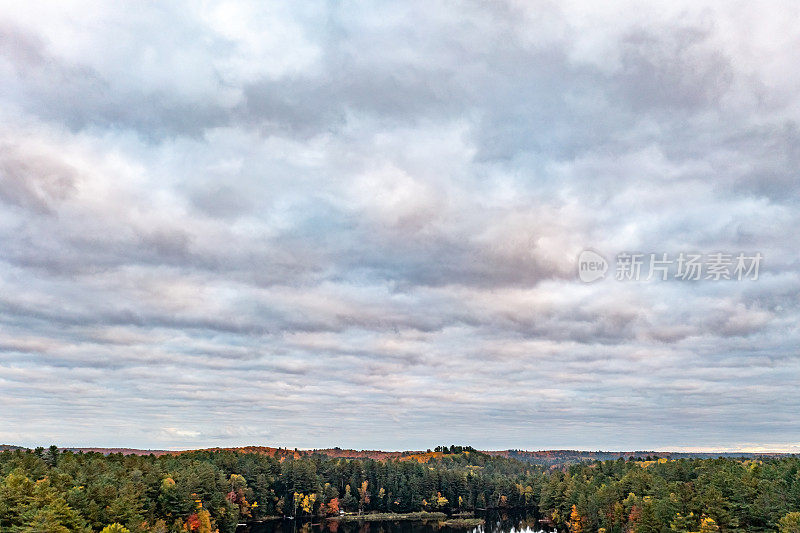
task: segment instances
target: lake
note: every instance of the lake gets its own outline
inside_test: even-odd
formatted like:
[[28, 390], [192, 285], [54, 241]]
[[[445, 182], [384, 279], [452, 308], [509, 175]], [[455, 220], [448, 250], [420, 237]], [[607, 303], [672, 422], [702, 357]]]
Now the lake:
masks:
[[537, 521], [534, 515], [511, 511], [491, 511], [475, 515], [486, 520], [485, 525], [474, 528], [452, 528], [444, 526], [440, 527], [436, 521], [421, 522], [415, 521], [406, 521], [346, 522], [311, 520], [302, 521], [285, 519], [268, 521], [238, 528], [236, 533], [549, 533], [555, 530]]

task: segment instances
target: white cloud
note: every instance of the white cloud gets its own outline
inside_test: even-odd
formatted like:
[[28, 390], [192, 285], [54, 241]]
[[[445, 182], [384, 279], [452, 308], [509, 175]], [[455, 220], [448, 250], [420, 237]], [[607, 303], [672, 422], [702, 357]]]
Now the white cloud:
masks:
[[[790, 7], [769, 3], [738, 6], [715, 2], [652, 5], [568, 3], [315, 5], [249, 3], [245, 1], [164, 6], [60, 3], [32, 7], [0, 2], [0, 114], [0, 403], [7, 405], [0, 439], [15, 443], [160, 447], [251, 444], [428, 448], [431, 442], [462, 441], [486, 447], [664, 448], [674, 446], [770, 448], [792, 445], [800, 436], [791, 422], [800, 400], [796, 392], [800, 277], [793, 234], [798, 224], [798, 81], [793, 69], [798, 34]], [[576, 254], [587, 245], [601, 252], [761, 251], [765, 257], [761, 280], [749, 283], [579, 283], [574, 274]]]

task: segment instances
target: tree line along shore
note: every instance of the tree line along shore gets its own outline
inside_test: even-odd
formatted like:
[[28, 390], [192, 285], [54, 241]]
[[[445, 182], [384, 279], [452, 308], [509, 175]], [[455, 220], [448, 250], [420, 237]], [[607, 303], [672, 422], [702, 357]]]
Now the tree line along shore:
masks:
[[330, 457], [321, 453], [284, 457], [234, 450], [208, 450], [156, 456], [71, 452], [52, 447], [48, 450], [8, 450], [0, 453], [0, 532], [35, 532], [177, 533], [186, 531], [232, 533], [240, 523], [282, 517], [365, 521], [370, 520], [435, 520], [452, 527], [475, 527], [482, 522], [471, 513], [489, 509], [525, 509], [536, 513], [541, 520], [568, 532], [639, 533], [780, 531], [784, 533], [800, 533], [800, 460], [796, 457], [689, 459], [621, 459], [545, 467], [508, 457], [491, 455], [466, 447], [451, 447], [419, 460]]

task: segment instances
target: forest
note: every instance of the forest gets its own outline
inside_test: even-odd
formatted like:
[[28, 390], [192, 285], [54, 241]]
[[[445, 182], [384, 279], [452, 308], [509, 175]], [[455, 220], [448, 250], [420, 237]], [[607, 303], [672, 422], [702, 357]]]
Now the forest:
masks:
[[525, 509], [535, 513], [543, 525], [570, 533], [730, 532], [773, 531], [800, 533], [800, 458], [794, 456], [702, 459], [632, 458], [545, 467], [502, 456], [491, 456], [468, 447], [439, 447], [432, 452], [386, 459], [331, 457], [322, 453], [276, 456], [237, 450], [195, 451], [161, 455], [125, 455], [61, 451], [54, 446], [49, 449], [10, 450], [0, 453], [0, 532], [35, 532], [46, 533], [87, 532], [124, 533], [166, 532], [232, 533], [239, 523], [283, 517], [319, 520], [378, 514], [385, 518], [413, 512], [415, 518], [460, 515], [494, 509]]

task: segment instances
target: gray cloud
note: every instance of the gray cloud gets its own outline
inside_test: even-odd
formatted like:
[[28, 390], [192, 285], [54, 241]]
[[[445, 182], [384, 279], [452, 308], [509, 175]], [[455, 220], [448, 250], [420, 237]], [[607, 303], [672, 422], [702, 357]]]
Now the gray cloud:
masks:
[[[176, 447], [248, 444], [412, 448], [456, 440], [490, 448], [627, 448], [797, 446], [800, 430], [793, 421], [798, 408], [800, 275], [794, 232], [798, 224], [798, 83], [794, 51], [800, 37], [783, 5], [729, 7], [686, 3], [633, 9], [584, 3], [518, 3], [269, 5], [244, 1], [198, 7], [61, 5], [45, 10], [0, 4], [0, 348], [1, 441], [28, 444]], [[759, 281], [578, 282], [575, 257], [587, 246], [612, 258], [617, 252], [762, 252], [764, 263]]]

